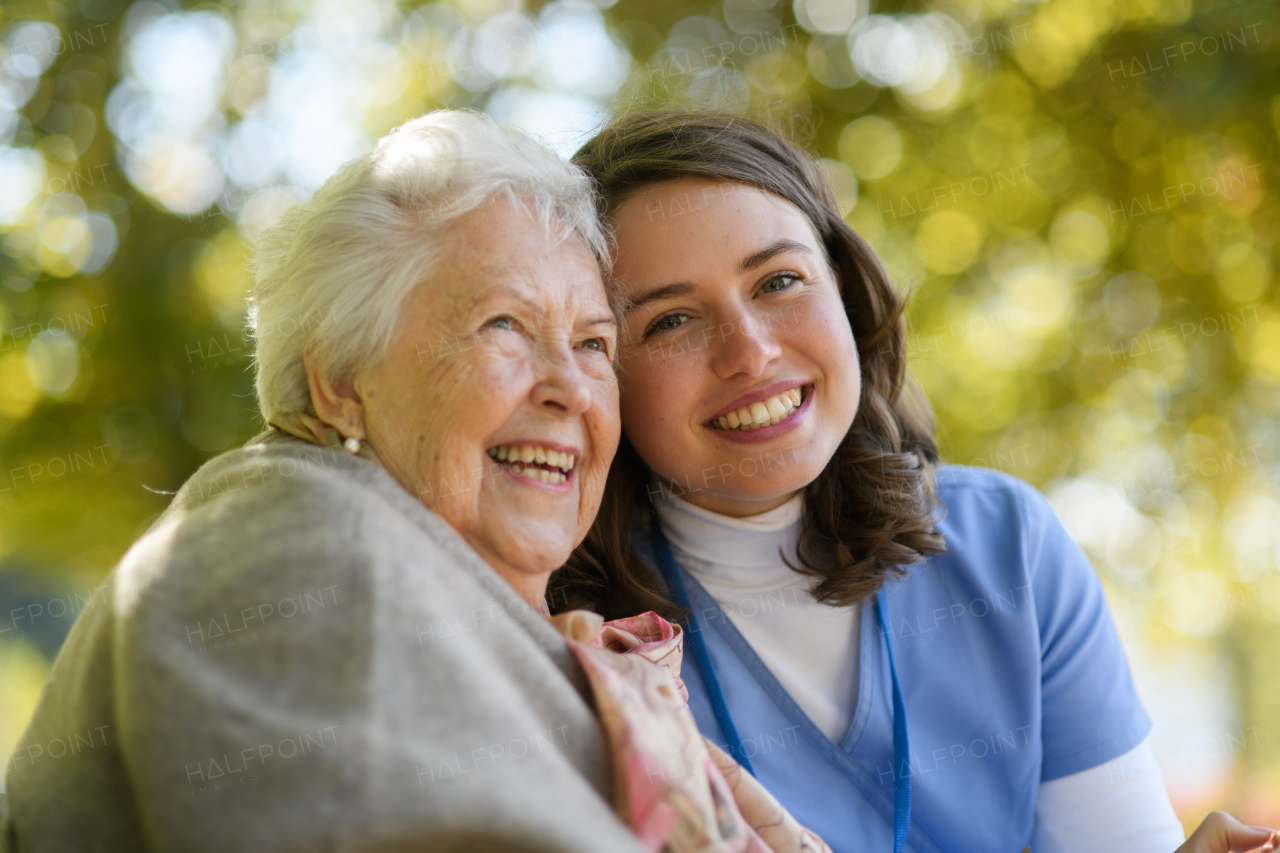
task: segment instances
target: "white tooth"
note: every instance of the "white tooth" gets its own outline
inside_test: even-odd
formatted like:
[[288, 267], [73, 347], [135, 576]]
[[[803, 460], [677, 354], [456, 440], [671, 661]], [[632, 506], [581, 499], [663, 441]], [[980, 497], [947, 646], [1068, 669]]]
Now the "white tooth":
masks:
[[512, 472], [518, 476], [523, 475], [525, 471], [525, 466], [523, 462], [517, 459], [513, 461], [509, 467]]
[[736, 412], [730, 412], [724, 417], [730, 429], [735, 429], [739, 427], [741, 423]]
[[750, 411], [752, 423], [763, 424], [769, 422], [770, 416], [767, 406], [762, 402], [757, 402], [750, 405]]
[[794, 388], [787, 392], [793, 406], [798, 407], [802, 401], [802, 394], [800, 388]]
[[561, 467], [560, 456], [560, 452], [553, 450], [548, 450], [546, 454], [548, 464], [554, 467]]
[[559, 484], [564, 483], [567, 479], [566, 475], [562, 473], [557, 472], [553, 474], [553, 484]]
[[520, 458], [527, 464], [533, 463], [535, 458], [535, 453], [533, 448], [529, 446], [525, 446], [520, 449]]
[[508, 456], [508, 450], [507, 446], [499, 446], [496, 450], [496, 458], [502, 461], [507, 460]]
[[766, 401], [766, 407], [772, 419], [778, 419], [785, 415], [787, 411], [779, 397], [773, 397]]
[[563, 467], [567, 470], [572, 470], [576, 462], [576, 456], [570, 454], [566, 454], [566, 463]]
[[716, 422], [717, 426], [722, 430], [727, 430], [729, 427], [728, 422], [726, 417], [722, 416], [723, 417], [718, 418]]
[[542, 447], [536, 447], [534, 450], [535, 457], [534, 461], [539, 464], [545, 464], [547, 461], [547, 455], [545, 449]]
[[750, 410], [744, 407], [739, 409], [736, 413], [739, 420], [740, 424], [745, 426], [750, 425], [753, 421]]
[[544, 483], [550, 483], [551, 472], [544, 469], [540, 469], [539, 472], [540, 476], [540, 480]]

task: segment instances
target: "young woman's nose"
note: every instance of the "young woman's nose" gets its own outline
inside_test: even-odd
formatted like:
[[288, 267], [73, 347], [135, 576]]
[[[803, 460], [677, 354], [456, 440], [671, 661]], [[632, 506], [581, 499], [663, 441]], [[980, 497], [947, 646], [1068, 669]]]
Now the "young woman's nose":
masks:
[[742, 311], [720, 323], [717, 332], [717, 340], [713, 341], [711, 348], [712, 368], [719, 377], [726, 379], [739, 375], [757, 376], [763, 373], [771, 362], [781, 355], [781, 348], [768, 326], [748, 311]]

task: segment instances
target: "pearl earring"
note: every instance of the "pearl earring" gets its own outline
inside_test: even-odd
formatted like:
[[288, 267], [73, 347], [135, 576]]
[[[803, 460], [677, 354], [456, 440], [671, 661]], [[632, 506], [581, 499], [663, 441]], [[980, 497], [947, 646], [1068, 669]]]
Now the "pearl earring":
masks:
[[350, 437], [345, 440], [343, 444], [345, 450], [354, 455], [359, 454], [361, 447], [361, 440], [355, 437]]

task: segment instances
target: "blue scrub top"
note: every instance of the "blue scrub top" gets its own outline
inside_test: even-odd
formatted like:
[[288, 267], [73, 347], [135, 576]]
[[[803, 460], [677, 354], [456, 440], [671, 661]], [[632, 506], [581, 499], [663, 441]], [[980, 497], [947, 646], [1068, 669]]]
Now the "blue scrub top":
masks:
[[[993, 471], [948, 465], [938, 471], [938, 493], [947, 517], [937, 525], [949, 549], [911, 566], [905, 578], [885, 586], [886, 610], [908, 722], [911, 766], [900, 768], [912, 781], [912, 819], [906, 849], [918, 853], [1019, 852], [1029, 844], [1039, 783], [1084, 771], [1124, 754], [1145, 739], [1151, 724], [1138, 698], [1099, 578], [1042, 495], [1021, 480]], [[684, 577], [733, 721], [760, 780], [802, 823], [821, 835], [836, 853], [866, 853], [893, 850], [893, 792], [892, 693], [883, 631], [871, 600], [861, 606], [859, 697], [850, 730], [838, 745], [827, 739], [791, 698], [702, 586], [686, 573]], [[724, 747], [727, 741], [713, 715], [696, 661], [686, 653], [683, 672], [692, 711], [703, 734]], [[636, 546], [653, 566], [651, 549], [637, 537]], [[762, 602], [760, 618], [767, 618], [769, 602]]]

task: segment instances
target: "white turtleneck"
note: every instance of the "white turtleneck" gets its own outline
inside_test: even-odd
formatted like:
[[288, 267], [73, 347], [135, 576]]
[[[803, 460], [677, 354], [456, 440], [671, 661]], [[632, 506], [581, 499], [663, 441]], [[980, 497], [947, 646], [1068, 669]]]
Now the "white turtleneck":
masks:
[[746, 518], [734, 518], [713, 513], [675, 496], [656, 502], [659, 520], [677, 561], [707, 590], [775, 677], [818, 728], [834, 743], [840, 743], [852, 722], [858, 698], [859, 658], [859, 607], [834, 607], [818, 603], [809, 592], [815, 578], [795, 572], [783, 562], [782, 553], [794, 565], [799, 565], [795, 555], [801, 525], [802, 495], [798, 494], [788, 502], [766, 513]]
[[[663, 490], [664, 499], [656, 502], [658, 518], [677, 561], [702, 584], [791, 697], [828, 738], [839, 745], [850, 727], [858, 699], [860, 607], [830, 607], [816, 602], [808, 591], [814, 579], [793, 571], [782, 560], [783, 553], [793, 565], [802, 519], [802, 494], [768, 513], [735, 519], [705, 510]], [[1147, 739], [1131, 751], [1095, 768], [1039, 785], [1031, 848], [1038, 853], [1079, 853], [1103, 849], [1166, 853], [1181, 844], [1183, 835], [1167, 795], [1159, 767]]]

